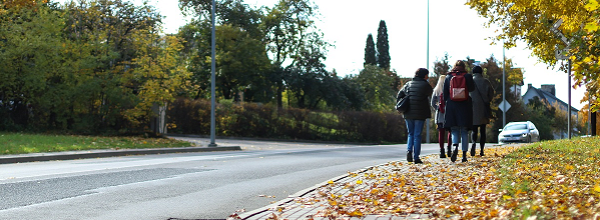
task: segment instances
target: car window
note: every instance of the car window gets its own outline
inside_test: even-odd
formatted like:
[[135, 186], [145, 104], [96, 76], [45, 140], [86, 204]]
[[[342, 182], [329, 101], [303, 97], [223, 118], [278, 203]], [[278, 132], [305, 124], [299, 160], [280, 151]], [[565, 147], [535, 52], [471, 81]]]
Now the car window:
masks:
[[532, 123], [530, 123], [530, 125], [532, 129], [536, 129], [537, 130], [536, 126]]
[[503, 130], [527, 130], [527, 124], [521, 123], [517, 124], [510, 124], [506, 125], [505, 129]]

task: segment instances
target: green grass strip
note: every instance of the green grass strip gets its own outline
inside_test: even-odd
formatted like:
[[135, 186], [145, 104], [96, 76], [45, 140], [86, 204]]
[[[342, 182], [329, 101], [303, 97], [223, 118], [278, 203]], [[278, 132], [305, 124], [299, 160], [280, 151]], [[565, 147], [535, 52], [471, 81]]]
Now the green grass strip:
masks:
[[34, 134], [18, 133], [0, 133], [0, 155], [36, 153], [49, 152], [74, 151], [101, 149], [128, 149], [159, 148], [188, 147], [193, 146], [192, 143], [165, 138], [124, 137], [109, 137], [89, 136], [67, 135]]

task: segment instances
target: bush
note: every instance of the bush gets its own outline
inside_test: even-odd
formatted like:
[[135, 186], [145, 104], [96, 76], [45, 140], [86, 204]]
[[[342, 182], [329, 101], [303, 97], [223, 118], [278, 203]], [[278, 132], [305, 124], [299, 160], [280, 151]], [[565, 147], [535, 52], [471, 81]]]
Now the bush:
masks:
[[[289, 108], [278, 110], [275, 106], [252, 103], [238, 103], [222, 102], [216, 105], [216, 132], [219, 136], [265, 138], [326, 141], [386, 143], [401, 143], [406, 141], [406, 130], [402, 116], [394, 112], [387, 113], [346, 111], [310, 111], [305, 109]], [[170, 105], [167, 113], [169, 130], [170, 133], [209, 135], [210, 131], [210, 102], [206, 100], [179, 99]]]

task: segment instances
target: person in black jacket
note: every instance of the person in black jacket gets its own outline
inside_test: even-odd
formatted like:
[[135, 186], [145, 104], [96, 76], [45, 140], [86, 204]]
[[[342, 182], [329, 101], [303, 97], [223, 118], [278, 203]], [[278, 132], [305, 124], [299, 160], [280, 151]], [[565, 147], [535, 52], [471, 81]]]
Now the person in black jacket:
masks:
[[465, 77], [466, 90], [470, 92], [474, 91], [475, 87], [473, 76], [466, 71], [466, 65], [463, 60], [459, 60], [447, 76], [444, 85], [443, 95], [446, 102], [446, 109], [445, 122], [444, 126], [447, 128], [451, 128], [452, 137], [452, 141], [455, 149], [452, 152], [451, 161], [455, 163], [457, 156], [459, 142], [462, 142], [462, 147], [463, 157], [462, 162], [467, 162], [466, 154], [467, 155], [469, 141], [468, 138], [468, 131], [473, 125], [473, 114], [472, 101], [471, 97], [467, 94], [467, 99], [463, 101], [455, 101], [450, 98], [450, 86], [452, 79], [457, 75], [461, 75]]
[[424, 68], [420, 68], [415, 72], [415, 76], [411, 81], [407, 82], [399, 92], [397, 98], [398, 100], [406, 96], [409, 96], [409, 110], [403, 113], [408, 132], [407, 149], [408, 150], [407, 157], [408, 162], [423, 163], [420, 158], [421, 146], [421, 135], [426, 118], [431, 118], [431, 111], [429, 103], [429, 99], [432, 95], [433, 89], [427, 80], [428, 80], [429, 71]]

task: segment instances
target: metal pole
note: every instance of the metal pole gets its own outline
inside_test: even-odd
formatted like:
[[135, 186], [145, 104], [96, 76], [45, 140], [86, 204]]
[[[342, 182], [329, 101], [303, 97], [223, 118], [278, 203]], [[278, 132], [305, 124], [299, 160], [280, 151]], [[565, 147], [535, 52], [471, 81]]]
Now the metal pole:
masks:
[[[427, 53], [426, 64], [426, 68], [429, 69], [429, 0], [427, 2]], [[431, 143], [430, 134], [430, 120], [428, 119], [426, 119], [426, 143]]]
[[215, 7], [216, 5], [215, 0], [212, 0], [211, 17], [212, 22], [211, 45], [211, 124], [210, 139], [210, 143], [207, 147], [216, 147], [215, 138], [216, 134], [215, 129], [216, 120], [215, 119], [215, 110], [216, 106], [215, 99], [216, 99], [215, 92], [215, 84], [216, 78], [215, 74], [216, 68], [216, 52], [215, 48], [216, 44], [215, 23]]
[[572, 62], [570, 58], [568, 60], [568, 87], [569, 85], [568, 92], [568, 109], [567, 113], [568, 131], [568, 139], [571, 139], [572, 135], [571, 128], [571, 68]]
[[505, 84], [505, 72], [506, 64], [505, 51], [504, 42], [503, 45], [503, 66], [502, 71], [503, 69], [502, 76], [502, 91], [503, 105], [503, 109], [505, 109], [503, 112], [503, 125], [502, 127], [503, 129], [506, 124], [506, 103]]

